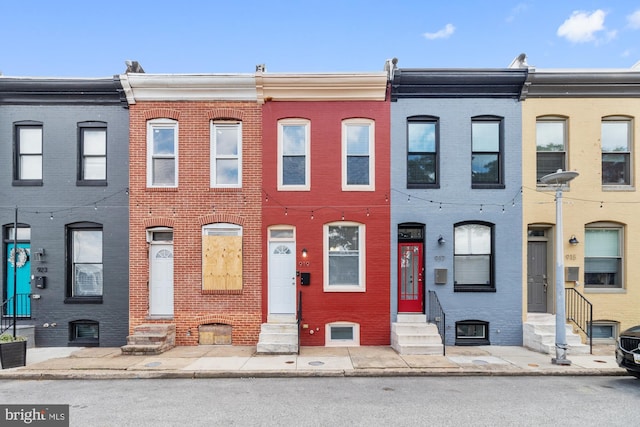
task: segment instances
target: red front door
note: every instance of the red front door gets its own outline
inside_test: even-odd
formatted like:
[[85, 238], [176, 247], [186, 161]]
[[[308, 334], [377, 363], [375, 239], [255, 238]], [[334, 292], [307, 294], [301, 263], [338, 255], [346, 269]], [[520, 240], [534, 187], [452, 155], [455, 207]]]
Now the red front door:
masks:
[[398, 250], [399, 257], [398, 266], [398, 312], [403, 313], [423, 313], [424, 298], [423, 277], [423, 247], [422, 243], [399, 243]]

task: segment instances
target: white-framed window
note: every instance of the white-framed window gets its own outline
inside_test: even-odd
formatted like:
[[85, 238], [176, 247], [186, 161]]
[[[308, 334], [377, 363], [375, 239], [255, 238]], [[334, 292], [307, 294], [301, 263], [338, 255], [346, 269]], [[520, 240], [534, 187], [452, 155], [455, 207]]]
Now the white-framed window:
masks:
[[375, 190], [375, 121], [368, 119], [348, 119], [342, 121], [342, 191], [371, 191]]
[[602, 185], [631, 185], [631, 163], [632, 131], [631, 120], [621, 117], [608, 117], [602, 119], [601, 128], [602, 170]]
[[540, 183], [540, 178], [546, 175], [557, 172], [558, 169], [567, 170], [566, 156], [567, 148], [567, 122], [565, 118], [549, 117], [542, 117], [537, 119], [536, 124], [536, 138], [537, 156], [536, 163], [537, 167], [536, 174], [538, 185], [545, 185]]
[[242, 186], [242, 124], [239, 122], [221, 122], [216, 121], [211, 123], [211, 135], [210, 150], [211, 154], [210, 159], [211, 180], [210, 184], [212, 188], [216, 187], [227, 188], [237, 188]]
[[68, 296], [73, 298], [80, 297], [102, 297], [103, 293], [103, 232], [102, 228], [99, 224], [85, 223], [69, 226], [68, 231], [69, 240], [68, 253], [68, 264], [70, 284]]
[[611, 289], [615, 288], [619, 289], [623, 287], [623, 228], [617, 224], [599, 223], [589, 224], [585, 229], [584, 279], [585, 288]]
[[206, 291], [238, 291], [242, 289], [243, 281], [243, 263], [242, 240], [243, 229], [239, 225], [228, 223], [215, 223], [202, 226], [202, 289]]
[[287, 225], [277, 225], [269, 227], [268, 231], [269, 235], [269, 241], [275, 242], [276, 241], [285, 241], [289, 242], [291, 241], [295, 241], [295, 228], [291, 226]]
[[329, 347], [350, 346], [360, 346], [360, 326], [358, 323], [346, 322], [333, 322], [325, 325], [325, 346]]
[[107, 129], [105, 123], [81, 123], [78, 125], [79, 135], [79, 153], [80, 159], [79, 163], [78, 184], [87, 184], [101, 182], [105, 182], [107, 178]]
[[147, 127], [147, 187], [178, 187], [178, 122], [170, 119], [155, 119], [149, 121]]
[[305, 119], [283, 119], [278, 122], [278, 190], [295, 191], [310, 191], [310, 121]]
[[16, 147], [15, 152], [17, 156], [15, 178], [17, 181], [30, 182], [41, 182], [43, 178], [43, 130], [42, 125], [18, 125], [16, 128]]
[[454, 290], [459, 291], [495, 290], [493, 275], [493, 232], [492, 225], [487, 223], [462, 223], [456, 225], [454, 229]]
[[360, 223], [341, 221], [324, 225], [324, 290], [330, 292], [362, 292], [366, 291], [365, 252], [365, 226]]

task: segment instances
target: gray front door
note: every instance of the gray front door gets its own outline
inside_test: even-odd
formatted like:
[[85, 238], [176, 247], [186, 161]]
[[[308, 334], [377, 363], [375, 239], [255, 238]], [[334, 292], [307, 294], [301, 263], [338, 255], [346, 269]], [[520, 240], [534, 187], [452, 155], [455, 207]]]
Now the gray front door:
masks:
[[547, 242], [541, 241], [530, 241], [528, 244], [528, 261], [527, 272], [528, 294], [528, 299], [527, 312], [536, 312], [547, 313], [547, 290], [548, 286], [547, 271]]

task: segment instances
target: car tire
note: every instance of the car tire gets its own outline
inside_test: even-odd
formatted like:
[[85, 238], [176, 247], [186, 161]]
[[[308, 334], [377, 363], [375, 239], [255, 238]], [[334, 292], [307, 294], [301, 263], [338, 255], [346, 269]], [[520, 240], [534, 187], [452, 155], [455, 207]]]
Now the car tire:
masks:
[[635, 378], [640, 379], [640, 372], [633, 371], [629, 370], [626, 371], [632, 376], [637, 377]]

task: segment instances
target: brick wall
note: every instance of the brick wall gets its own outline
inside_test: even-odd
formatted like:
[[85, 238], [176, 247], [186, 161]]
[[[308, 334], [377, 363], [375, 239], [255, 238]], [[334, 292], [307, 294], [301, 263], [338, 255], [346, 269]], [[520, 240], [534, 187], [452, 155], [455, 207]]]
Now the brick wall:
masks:
[[[261, 187], [260, 182], [262, 173], [261, 122], [260, 107], [254, 102], [139, 102], [131, 106], [130, 141], [130, 261], [130, 331], [136, 325], [149, 322], [176, 323], [176, 345], [198, 345], [198, 326], [210, 323], [224, 323], [232, 326], [232, 344], [237, 345], [256, 345], [261, 321]], [[203, 293], [202, 288], [202, 225], [226, 221], [243, 227], [243, 285], [241, 293]], [[149, 274], [148, 246], [145, 240], [147, 227], [172, 226], [174, 235], [174, 319], [150, 319], [148, 286]], [[178, 175], [178, 188], [146, 188], [146, 121], [156, 118], [171, 118], [179, 122]], [[210, 122], [214, 119], [234, 119], [242, 121], [242, 188], [226, 189], [210, 189]]]

